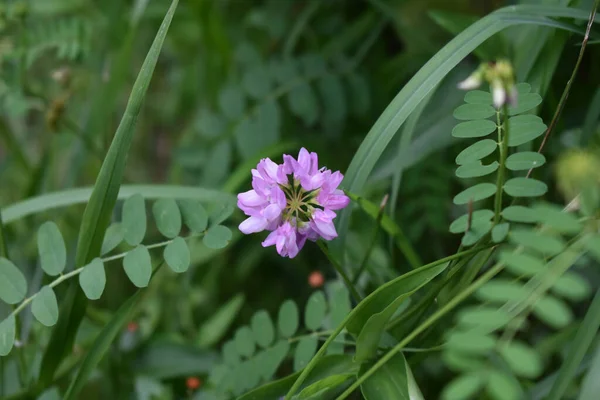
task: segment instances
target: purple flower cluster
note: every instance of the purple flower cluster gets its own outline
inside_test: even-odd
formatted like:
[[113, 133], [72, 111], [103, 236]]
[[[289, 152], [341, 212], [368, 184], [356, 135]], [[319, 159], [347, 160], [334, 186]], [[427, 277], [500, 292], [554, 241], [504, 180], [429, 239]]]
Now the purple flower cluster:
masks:
[[338, 187], [344, 177], [339, 171], [333, 172], [324, 167], [319, 169], [317, 154], [302, 148], [297, 159], [288, 155], [283, 156], [283, 164], [277, 164], [268, 158], [262, 159], [252, 173], [252, 190], [238, 194], [238, 207], [249, 217], [239, 225], [239, 229], [245, 234], [260, 232], [266, 229], [271, 232], [262, 244], [265, 247], [275, 245], [278, 253], [284, 257], [294, 258], [302, 248], [307, 240], [315, 241], [320, 237], [330, 241], [338, 236], [333, 221], [336, 216], [335, 211], [348, 206], [349, 198]]

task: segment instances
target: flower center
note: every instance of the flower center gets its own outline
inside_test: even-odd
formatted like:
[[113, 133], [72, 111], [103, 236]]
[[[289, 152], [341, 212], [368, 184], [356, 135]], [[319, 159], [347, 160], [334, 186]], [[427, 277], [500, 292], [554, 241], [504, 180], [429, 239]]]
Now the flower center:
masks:
[[288, 175], [288, 179], [289, 183], [284, 185], [280, 185], [286, 196], [286, 206], [283, 212], [283, 219], [297, 226], [301, 226], [304, 222], [308, 222], [314, 210], [314, 206], [319, 206], [314, 200], [319, 190], [306, 191], [302, 188], [299, 181]]

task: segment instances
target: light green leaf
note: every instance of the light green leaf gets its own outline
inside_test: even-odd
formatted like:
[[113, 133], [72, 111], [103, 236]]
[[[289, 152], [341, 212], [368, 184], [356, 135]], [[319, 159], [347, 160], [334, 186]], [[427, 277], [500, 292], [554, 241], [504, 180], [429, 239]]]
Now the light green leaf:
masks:
[[140, 244], [145, 236], [147, 225], [145, 203], [143, 198], [140, 194], [136, 194], [126, 199], [123, 205], [122, 212], [122, 224], [124, 232], [125, 241], [132, 246], [136, 246]]
[[318, 342], [318, 338], [315, 336], [304, 336], [298, 343], [296, 348], [294, 352], [294, 371], [298, 371], [304, 368], [313, 357], [317, 350]]
[[318, 330], [322, 325], [324, 321], [326, 314], [327, 308], [327, 304], [325, 296], [322, 291], [315, 291], [309, 298], [306, 306], [304, 319], [306, 328], [312, 331]]
[[165, 247], [163, 254], [165, 261], [170, 268], [176, 273], [182, 273], [187, 271], [190, 265], [190, 251], [186, 241], [182, 237], [177, 237]]
[[460, 352], [480, 354], [487, 353], [495, 347], [496, 341], [493, 336], [473, 331], [464, 332], [454, 331], [449, 334], [445, 345], [448, 349]]
[[238, 294], [229, 300], [223, 305], [205, 322], [201, 326], [198, 332], [197, 339], [198, 346], [202, 348], [207, 348], [214, 345], [220, 340], [221, 340], [235, 319], [244, 303], [245, 299], [244, 294]]
[[[451, 233], [462, 233], [466, 231], [469, 217], [469, 213], [463, 215], [452, 222], [449, 229]], [[471, 225], [475, 224], [479, 221], [487, 221], [491, 220], [494, 215], [494, 211], [483, 209], [485, 210], [477, 210], [472, 213], [471, 218]]]
[[490, 306], [481, 306], [473, 307], [475, 306], [463, 309], [459, 313], [457, 319], [458, 323], [468, 328], [475, 328], [479, 327], [487, 329], [491, 331], [501, 328], [509, 322], [511, 318], [509, 314], [505, 310]]
[[154, 204], [152, 210], [158, 229], [162, 235], [170, 239], [175, 237], [180, 233], [182, 222], [181, 214], [178, 205], [174, 199], [159, 199]]
[[[596, 259], [596, 261], [600, 263], [600, 236], [596, 235], [597, 236], [590, 236], [584, 243], [590, 255]], [[0, 288], [0, 293], [2, 293], [2, 291]], [[1, 263], [1, 258], [0, 261]]]
[[234, 336], [234, 341], [238, 354], [247, 358], [251, 357], [254, 353], [256, 346], [254, 340], [253, 333], [248, 326], [243, 326], [237, 330]]
[[179, 201], [180, 210], [183, 215], [183, 219], [185, 223], [192, 232], [197, 233], [203, 232], [207, 228], [208, 222], [208, 214], [207, 212], [200, 202], [190, 199], [184, 199]]
[[509, 195], [513, 197], [536, 197], [541, 196], [546, 193], [548, 189], [546, 183], [530, 178], [516, 177], [518, 178], [512, 178], [505, 182], [504, 187], [504, 191]]
[[556, 329], [562, 328], [571, 323], [573, 319], [573, 315], [569, 307], [561, 300], [549, 295], [544, 295], [534, 305], [533, 312], [537, 317], [545, 323]]
[[500, 223], [502, 224], [495, 225], [492, 230], [492, 239], [494, 243], [499, 243], [503, 241], [506, 237], [507, 236], [509, 231], [510, 225], [509, 223]]
[[138, 245], [137, 247], [126, 254], [123, 260], [123, 267], [128, 277], [136, 287], [141, 288], [148, 286], [152, 273], [152, 268], [150, 255], [147, 248], [142, 245]]
[[284, 339], [282, 339], [273, 346], [269, 348], [264, 351], [264, 362], [262, 366], [263, 379], [270, 380], [277, 371], [278, 368], [283, 361], [286, 357], [289, 351], [290, 345], [288, 341]]
[[15, 304], [20, 302], [24, 299], [27, 292], [27, 282], [24, 276], [18, 268], [8, 259], [0, 257], [0, 299], [6, 303], [11, 304]]
[[124, 231], [123, 227], [121, 223], [117, 222], [112, 224], [107, 228], [103, 241], [101, 249], [100, 255], [104, 255], [108, 253], [117, 247], [124, 239]]
[[519, 253], [507, 251], [502, 251], [499, 255], [499, 261], [506, 264], [506, 269], [518, 276], [531, 277], [542, 271], [545, 267], [544, 261], [527, 253]]
[[278, 83], [283, 84], [287, 84], [291, 80], [297, 77], [299, 73], [297, 66], [294, 59], [290, 58], [285, 58], [281, 59], [271, 58], [269, 62], [269, 68], [270, 72], [274, 77]]
[[331, 397], [336, 389], [351, 379], [356, 375], [352, 373], [348, 373], [346, 374], [341, 374], [331, 375], [312, 384], [303, 389], [298, 395], [294, 397], [294, 400], [320, 400]]
[[477, 104], [475, 103], [483, 104], [492, 105], [493, 102], [492, 95], [490, 92], [479, 90], [471, 90], [465, 94], [464, 99], [465, 103]]
[[229, 120], [237, 120], [241, 118], [246, 108], [246, 100], [243, 92], [238, 85], [229, 84], [220, 89], [218, 100], [220, 110]]
[[302, 119], [305, 125], [311, 126], [315, 124], [318, 118], [319, 112], [318, 104], [316, 96], [312, 88], [307, 84], [302, 84], [290, 91], [287, 97], [290, 109], [294, 115]]
[[495, 115], [496, 111], [491, 105], [478, 103], [474, 103], [470, 104], [464, 104], [456, 108], [453, 114], [454, 118], [461, 120], [475, 120], [484, 119]]
[[445, 388], [442, 394], [442, 400], [464, 400], [474, 398], [473, 396], [480, 391], [485, 383], [484, 377], [480, 371], [477, 371], [459, 376], [449, 383]]
[[522, 390], [518, 382], [512, 376], [508, 376], [503, 372], [492, 369], [487, 372], [488, 379], [486, 388], [493, 400], [512, 400], [522, 398]]
[[[361, 388], [361, 392], [366, 400], [409, 400], [412, 398], [409, 394], [409, 390], [408, 375], [406, 363], [404, 356], [400, 353], [395, 356], [362, 383]], [[372, 366], [372, 363], [366, 363], [360, 368], [359, 377]]]
[[518, 99], [516, 107], [509, 106], [508, 111], [508, 116], [513, 116], [531, 110], [541, 104], [542, 100], [541, 96], [536, 93], [529, 93], [518, 96]]
[[469, 201], [473, 201], [473, 202], [485, 199], [492, 196], [496, 193], [496, 186], [491, 183], [480, 183], [476, 185], [466, 189], [454, 197], [453, 203], [457, 205], [461, 205], [469, 203]]
[[464, 246], [471, 246], [481, 239], [484, 236], [492, 229], [493, 225], [492, 221], [480, 220], [475, 223], [473, 223], [470, 230], [466, 231], [460, 243]]
[[16, 326], [15, 319], [14, 315], [11, 314], [0, 323], [0, 357], [3, 357], [9, 354], [13, 347], [16, 333]]
[[230, 229], [224, 226], [220, 225], [215, 225], [208, 229], [203, 239], [203, 244], [207, 247], [211, 249], [220, 249], [226, 247], [229, 243], [232, 237], [232, 233]]
[[532, 209], [524, 206], [509, 206], [503, 210], [501, 214], [505, 219], [513, 222], [528, 223], [536, 223], [538, 220]]
[[535, 379], [540, 375], [543, 369], [543, 365], [539, 354], [529, 346], [522, 342], [517, 340], [511, 340], [513, 341], [501, 344], [499, 352], [502, 357], [508, 364], [513, 372], [517, 375], [526, 378]]
[[587, 280], [586, 280], [576, 273], [568, 271], [557, 279], [552, 288], [553, 292], [572, 301], [581, 301], [587, 298], [591, 293], [591, 287]]
[[64, 240], [60, 231], [55, 223], [50, 221], [41, 225], [37, 233], [38, 249], [41, 267], [49, 276], [57, 276], [63, 271], [66, 266], [66, 248]]
[[48, 286], [44, 286], [37, 294], [32, 301], [31, 310], [35, 318], [41, 323], [46, 326], [51, 326], [55, 325], [58, 319], [58, 315], [59, 313], [57, 299], [52, 289]]
[[267, 66], [260, 64], [248, 70], [244, 73], [242, 80], [242, 84], [246, 92], [251, 96], [259, 100], [267, 96], [270, 92], [272, 83]]
[[471, 163], [461, 165], [457, 169], [455, 173], [457, 177], [465, 179], [479, 177], [491, 174], [497, 170], [500, 164], [496, 161], [488, 165], [482, 165], [481, 161], [479, 160]]
[[486, 136], [490, 134], [495, 131], [497, 127], [496, 123], [490, 120], [474, 120], [460, 123], [455, 126], [452, 131], [452, 136], [458, 138], [477, 138]]
[[551, 228], [561, 233], [570, 234], [576, 234], [582, 231], [583, 227], [576, 216], [571, 213], [563, 211], [560, 207], [545, 203], [538, 203], [532, 207], [538, 221], [546, 226]]
[[476, 292], [476, 296], [480, 299], [484, 301], [496, 303], [505, 303], [513, 301], [516, 302], [523, 298], [528, 294], [524, 287], [520, 284], [511, 280], [501, 278], [497, 278], [490, 281], [485, 284]]
[[485, 359], [477, 355], [471, 354], [467, 354], [460, 352], [447, 350], [443, 352], [441, 357], [443, 361], [451, 370], [458, 371], [465, 371], [469, 372], [474, 371], [479, 371], [486, 367]]
[[509, 155], [506, 161], [506, 167], [511, 170], [516, 171], [527, 170], [539, 167], [545, 164], [546, 160], [544, 155], [540, 153], [534, 152], [520, 152]]
[[232, 214], [234, 210], [234, 206], [228, 202], [227, 203], [221, 204], [215, 207], [211, 212], [209, 218], [209, 224], [211, 227], [220, 224], [229, 218]]
[[522, 96], [531, 92], [531, 88], [532, 89], [530, 84], [525, 82], [520, 82], [515, 85], [515, 89], [517, 90], [519, 96]]
[[237, 351], [237, 347], [233, 339], [223, 344], [222, 350], [222, 354], [224, 362], [228, 365], [233, 367], [237, 366], [240, 362], [240, 356]]
[[561, 252], [565, 249], [564, 241], [558, 237], [550, 236], [536, 231], [525, 229], [513, 229], [509, 235], [509, 240], [515, 244], [524, 246], [537, 251], [543, 254], [551, 256], [555, 255]]
[[287, 338], [293, 336], [296, 332], [298, 328], [299, 324], [299, 315], [298, 308], [295, 302], [291, 300], [285, 300], [280, 307], [278, 314], [278, 328], [280, 333], [282, 337]]
[[542, 119], [534, 115], [521, 115], [509, 118], [508, 125], [509, 135], [508, 146], [512, 147], [519, 146], [535, 139], [543, 134], [547, 128]]
[[106, 276], [103, 261], [99, 258], [95, 258], [92, 262], [85, 266], [83, 270], [79, 275], [79, 283], [87, 298], [91, 300], [96, 300], [100, 298], [105, 288], [106, 282]]
[[497, 143], [493, 140], [489, 139], [484, 139], [473, 144], [463, 150], [456, 158], [455, 162], [460, 165], [469, 164], [475, 161], [481, 160], [483, 158], [491, 154], [495, 151], [497, 147]]
[[260, 310], [254, 314], [251, 319], [251, 327], [253, 334], [254, 339], [259, 346], [266, 348], [271, 345], [275, 337], [275, 330], [273, 322], [268, 313], [264, 310]]

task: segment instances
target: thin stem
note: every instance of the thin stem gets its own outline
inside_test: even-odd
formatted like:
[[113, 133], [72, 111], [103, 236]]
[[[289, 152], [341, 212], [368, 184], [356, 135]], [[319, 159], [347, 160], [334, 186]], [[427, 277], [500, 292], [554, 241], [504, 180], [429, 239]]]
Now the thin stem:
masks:
[[500, 157], [499, 156], [500, 163], [497, 174], [496, 192], [494, 214], [494, 226], [500, 222], [502, 207], [503, 188], [505, 179], [505, 166], [508, 150], [508, 136], [509, 132], [508, 127], [508, 109], [505, 103], [503, 110], [504, 117], [502, 123], [500, 121], [500, 111], [497, 111], [498, 134]]
[[346, 286], [356, 301], [359, 302], [363, 299], [341, 266], [331, 257], [329, 252], [326, 246], [320, 239], [317, 243], [319, 247], [342, 278]]
[[412, 340], [421, 333], [436, 322], [440, 318], [453, 309], [487, 282], [504, 268], [503, 263], [498, 263], [484, 274], [468, 288], [453, 299], [430, 317], [421, 325], [414, 330], [388, 352], [352, 384], [349, 388], [336, 398], [336, 400], [343, 400], [348, 396], [367, 379], [408, 344]]
[[[575, 79], [585, 51], [588, 42], [591, 29], [596, 15], [596, 11], [600, 3], [600, 0], [596, 0], [591, 11], [586, 30], [581, 46], [581, 48], [575, 66], [562, 94], [560, 101], [549, 126], [546, 131], [543, 139], [538, 150], [538, 153], [542, 153], [544, 147], [551, 133], [555, 128], [564, 108], [567, 99], [570, 92], [571, 86]], [[531, 168], [525, 177], [529, 178], [534, 168]]]
[[296, 21], [288, 38], [284, 46], [283, 54], [285, 58], [291, 56], [302, 31], [308, 22], [311, 18], [316, 12], [321, 4], [321, 1], [313, 1], [305, 8], [300, 16]]

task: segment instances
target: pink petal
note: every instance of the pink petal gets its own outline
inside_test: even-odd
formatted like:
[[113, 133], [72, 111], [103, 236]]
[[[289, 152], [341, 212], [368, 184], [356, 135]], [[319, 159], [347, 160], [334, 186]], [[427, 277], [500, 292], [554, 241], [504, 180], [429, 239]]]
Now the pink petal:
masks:
[[267, 221], [271, 221], [277, 218], [281, 215], [282, 209], [276, 204], [270, 204], [270, 205], [266, 207], [263, 211], [263, 215], [266, 219]]
[[266, 203], [267, 199], [260, 195], [254, 190], [250, 190], [243, 193], [238, 194], [238, 201], [239, 201], [246, 206], [252, 207], [254, 206], [258, 206], [262, 204]]
[[257, 216], [251, 216], [242, 222], [239, 226], [240, 231], [245, 234], [255, 233], [264, 230], [267, 225], [267, 221], [266, 218]]

